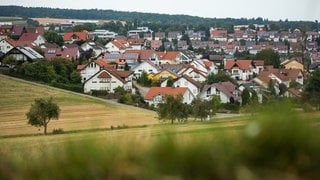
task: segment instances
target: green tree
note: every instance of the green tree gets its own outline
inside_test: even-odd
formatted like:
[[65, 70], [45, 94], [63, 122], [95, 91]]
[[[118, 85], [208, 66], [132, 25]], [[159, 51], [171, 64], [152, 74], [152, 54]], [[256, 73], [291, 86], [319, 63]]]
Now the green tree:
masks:
[[307, 102], [316, 107], [317, 107], [318, 110], [320, 110], [320, 70], [315, 70], [308, 79], [306, 83], [302, 94], [302, 98], [304, 102]]
[[281, 83], [280, 85], [279, 83], [279, 96], [285, 95], [284, 94], [287, 90], [287, 86], [285, 84]]
[[241, 95], [242, 101], [242, 106], [244, 106], [250, 103], [250, 93], [248, 89], [246, 88], [245, 88], [242, 93]]
[[58, 35], [58, 33], [55, 33], [57, 32], [50, 30], [46, 30], [48, 31], [45, 31], [43, 35], [47, 42], [51, 43], [55, 43], [60, 46], [62, 46], [64, 42], [62, 36]]
[[272, 49], [264, 49], [262, 50], [256, 54], [255, 59], [264, 60], [266, 66], [267, 65], [272, 65], [276, 68], [279, 68], [281, 63], [280, 61], [280, 57], [279, 53], [276, 52]]
[[81, 76], [79, 72], [75, 70], [70, 74], [70, 79], [71, 83], [77, 84], [81, 83]]
[[167, 81], [166, 87], [172, 87], [174, 83], [173, 79], [171, 78], [173, 77], [169, 77]]
[[198, 98], [194, 99], [194, 100], [191, 105], [192, 106], [193, 114], [195, 118], [200, 118], [201, 122], [202, 121], [207, 118], [207, 117], [211, 115], [211, 105], [209, 101], [200, 99], [201, 98]]
[[126, 62], [124, 68], [125, 71], [129, 71], [130, 69], [130, 67]]
[[170, 120], [172, 124], [173, 124], [175, 120], [179, 120], [177, 121], [180, 122], [183, 120], [187, 120], [189, 116], [190, 113], [188, 105], [182, 102], [184, 100], [183, 99], [182, 95], [179, 95], [175, 97], [173, 96], [165, 96], [165, 99], [163, 103], [158, 104], [157, 115], [158, 113], [158, 117], [161, 121], [161, 119], [166, 120]]
[[35, 99], [34, 105], [33, 103], [28, 113], [26, 115], [28, 120], [28, 124], [38, 127], [44, 127], [44, 133], [46, 136], [47, 132], [47, 126], [51, 119], [57, 119], [59, 118], [60, 110], [59, 106], [55, 103], [54, 103], [52, 98], [38, 98], [40, 99]]
[[252, 90], [251, 95], [250, 104], [253, 105], [258, 105], [259, 101], [257, 93], [255, 90]]
[[11, 56], [6, 56], [2, 61], [2, 63], [8, 65], [10, 69], [12, 69], [16, 66], [14, 65], [17, 65], [17, 62], [15, 58], [16, 57], [9, 55]]
[[211, 84], [221, 82], [232, 81], [232, 78], [228, 75], [222, 71], [219, 70], [217, 74], [212, 73], [208, 75], [207, 80], [206, 79], [207, 84]]
[[141, 75], [139, 76], [141, 77], [139, 77], [137, 82], [143, 86], [149, 87], [151, 85], [151, 81], [152, 80], [148, 79], [148, 75], [146, 71], [142, 71]]
[[215, 115], [218, 111], [221, 105], [221, 101], [220, 96], [216, 95], [215, 95], [213, 96], [212, 96], [210, 101], [211, 105], [211, 115]]

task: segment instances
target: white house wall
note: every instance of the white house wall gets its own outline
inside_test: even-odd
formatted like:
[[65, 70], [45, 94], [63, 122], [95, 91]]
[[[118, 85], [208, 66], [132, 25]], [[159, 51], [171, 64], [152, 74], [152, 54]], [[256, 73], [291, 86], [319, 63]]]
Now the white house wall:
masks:
[[81, 70], [80, 74], [81, 74], [82, 83], [98, 72], [100, 71], [100, 66], [97, 64], [93, 62], [91, 62], [85, 69]]
[[118, 79], [114, 77], [110, 74], [108, 74], [112, 77], [110, 81], [104, 82], [102, 82], [102, 79], [104, 78], [98, 78], [98, 77], [100, 73], [94, 76], [94, 77], [89, 80], [85, 82], [84, 87], [84, 93], [89, 93], [93, 90], [109, 90], [112, 94], [114, 91], [114, 89], [120, 86], [121, 87], [128, 88], [123, 86], [125, 85]]

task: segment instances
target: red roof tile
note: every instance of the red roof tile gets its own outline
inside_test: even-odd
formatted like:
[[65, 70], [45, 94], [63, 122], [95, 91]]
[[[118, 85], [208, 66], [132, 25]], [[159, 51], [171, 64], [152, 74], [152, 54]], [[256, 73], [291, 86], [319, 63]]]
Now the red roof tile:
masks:
[[5, 41], [14, 47], [17, 47], [18, 45], [16, 41], [12, 39], [6, 39]]
[[23, 33], [19, 39], [19, 41], [29, 41], [33, 42], [34, 41], [38, 38], [39, 34], [35, 33]]
[[182, 87], [178, 87], [174, 88], [170, 87], [151, 87], [145, 96], [144, 99], [148, 100], [152, 100], [155, 96], [159, 95], [159, 94], [163, 96], [168, 95], [174, 96], [175, 97], [179, 95], [179, 94], [184, 95], [188, 89], [189, 88]]
[[227, 60], [226, 64], [224, 69], [229, 70], [233, 68], [234, 67], [238, 67], [243, 70], [247, 70], [251, 68], [252, 60]]
[[111, 78], [111, 76], [105, 71], [102, 72], [102, 73], [98, 75], [98, 78]]
[[161, 59], [166, 60], [175, 60], [177, 57], [179, 53], [178, 51], [170, 51], [168, 52], [157, 52], [158, 55]]
[[72, 40], [74, 36], [77, 37], [78, 40], [80, 40], [84, 41], [88, 39], [88, 32], [86, 31], [82, 31], [84, 32], [65, 32], [63, 37], [64, 41], [72, 41]]

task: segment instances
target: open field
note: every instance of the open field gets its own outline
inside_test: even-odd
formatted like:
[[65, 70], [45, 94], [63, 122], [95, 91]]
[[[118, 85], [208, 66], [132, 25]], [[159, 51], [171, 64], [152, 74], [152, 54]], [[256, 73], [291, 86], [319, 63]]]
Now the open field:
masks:
[[12, 22], [12, 24], [17, 25], [25, 25], [27, 24], [26, 20], [25, 20], [20, 17], [8, 17], [0, 16], [0, 22]]
[[27, 124], [26, 114], [28, 111], [35, 98], [46, 97], [53, 97], [54, 101], [60, 106], [61, 111], [59, 120], [52, 120], [48, 126], [48, 133], [54, 129], [62, 128], [65, 131], [98, 128], [109, 128], [112, 126], [121, 126], [125, 125], [129, 126], [146, 125], [157, 124], [156, 114], [155, 112], [119, 104], [83, 95], [80, 95], [66, 91], [38, 84], [23, 81], [6, 76], [0, 75], [0, 92], [1, 96], [0, 101], [0, 136], [9, 135], [42, 133], [42, 130]]

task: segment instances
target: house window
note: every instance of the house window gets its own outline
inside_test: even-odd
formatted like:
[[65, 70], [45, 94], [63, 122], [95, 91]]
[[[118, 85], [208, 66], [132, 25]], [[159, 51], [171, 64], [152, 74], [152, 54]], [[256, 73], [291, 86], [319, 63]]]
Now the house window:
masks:
[[220, 90], [216, 89], [216, 94], [219, 95], [220, 95]]
[[210, 87], [207, 91], [207, 95], [205, 96], [209, 97], [211, 94], [211, 89]]

